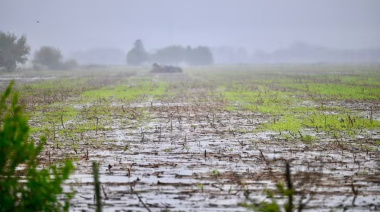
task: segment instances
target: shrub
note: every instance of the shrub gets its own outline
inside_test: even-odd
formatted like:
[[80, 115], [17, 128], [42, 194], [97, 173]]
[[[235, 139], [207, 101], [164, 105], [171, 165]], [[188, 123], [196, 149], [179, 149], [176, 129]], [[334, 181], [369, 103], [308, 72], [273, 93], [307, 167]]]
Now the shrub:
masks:
[[46, 139], [41, 137], [41, 142], [37, 145], [33, 141], [29, 139], [29, 132], [28, 120], [23, 114], [23, 109], [18, 103], [18, 94], [14, 92], [11, 99], [13, 81], [12, 81], [1, 96], [0, 103], [0, 195], [0, 211], [67, 211], [69, 207], [69, 201], [72, 194], [66, 194], [67, 198], [65, 203], [60, 202], [58, 198], [63, 191], [62, 184], [69, 176], [74, 168], [71, 161], [66, 160], [62, 166], [51, 165], [42, 169], [38, 167], [37, 157], [41, 152]]
[[56, 48], [48, 46], [44, 46], [39, 49], [39, 50], [35, 52], [33, 61], [34, 67], [46, 67], [49, 69], [54, 70], [58, 70], [62, 68], [62, 58], [63, 58], [62, 54], [60, 50]]

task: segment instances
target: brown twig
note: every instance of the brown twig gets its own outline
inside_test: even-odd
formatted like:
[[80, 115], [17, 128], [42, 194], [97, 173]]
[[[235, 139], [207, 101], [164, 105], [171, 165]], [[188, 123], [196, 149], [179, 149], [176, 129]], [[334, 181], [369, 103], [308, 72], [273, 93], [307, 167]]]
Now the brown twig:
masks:
[[131, 186], [131, 192], [135, 194], [139, 201], [144, 207], [145, 208], [146, 208], [148, 212], [151, 212], [150, 208], [143, 202], [141, 198], [137, 193], [138, 192], [134, 191], [132, 185]]
[[104, 195], [106, 200], [108, 200], [108, 197], [106, 193], [103, 185], [102, 186], [103, 193]]

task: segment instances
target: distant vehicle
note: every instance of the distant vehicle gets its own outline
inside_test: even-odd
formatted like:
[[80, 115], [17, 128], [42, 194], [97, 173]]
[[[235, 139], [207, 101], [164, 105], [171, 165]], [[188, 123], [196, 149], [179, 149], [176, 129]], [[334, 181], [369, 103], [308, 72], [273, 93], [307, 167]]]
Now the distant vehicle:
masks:
[[154, 62], [153, 67], [151, 71], [153, 73], [182, 73], [182, 69], [180, 67], [174, 66], [162, 65], [164, 66], [158, 65], [156, 62], [155, 64]]

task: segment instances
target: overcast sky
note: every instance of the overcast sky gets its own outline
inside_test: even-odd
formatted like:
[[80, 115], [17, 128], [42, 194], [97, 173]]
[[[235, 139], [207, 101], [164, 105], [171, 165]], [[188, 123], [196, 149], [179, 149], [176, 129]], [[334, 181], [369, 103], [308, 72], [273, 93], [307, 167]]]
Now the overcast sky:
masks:
[[61, 49], [64, 53], [100, 47], [113, 47], [128, 51], [136, 39], [141, 39], [148, 50], [154, 49], [172, 44], [193, 45], [244, 47], [249, 50], [261, 49], [270, 51], [278, 48], [285, 47], [297, 41], [301, 41], [323, 46], [346, 49], [369, 48], [380, 48], [380, 0], [205, 0], [53, 0], [0, 0], [0, 30], [10, 32], [17, 35], [26, 34], [33, 51], [43, 45], [53, 46]]

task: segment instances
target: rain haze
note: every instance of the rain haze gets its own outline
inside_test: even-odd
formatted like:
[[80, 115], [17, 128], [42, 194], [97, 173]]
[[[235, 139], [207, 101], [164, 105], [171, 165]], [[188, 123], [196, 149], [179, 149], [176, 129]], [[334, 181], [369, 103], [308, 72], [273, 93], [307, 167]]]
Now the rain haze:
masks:
[[0, 10], [0, 29], [21, 35], [25, 33], [33, 51], [44, 45], [57, 47], [66, 55], [71, 55], [76, 52], [97, 49], [106, 49], [119, 50], [125, 53], [130, 49], [136, 39], [142, 39], [146, 49], [150, 51], [170, 45], [201, 45], [208, 46], [215, 51], [231, 48], [239, 49], [248, 55], [257, 50], [271, 52], [297, 43], [344, 50], [374, 49], [380, 47], [380, 2], [376, 0], [330, 0], [314, 1], [292, 0], [261, 1], [245, 0], [234, 1], [228, 0], [183, 0], [179, 1], [171, 0], [114, 1], [84, 0], [51, 1], [41, 0], [28, 1], [16, 0], [2, 0]]
[[219, 211], [223, 212], [272, 211], [380, 211], [380, 0], [0, 0], [0, 211]]

